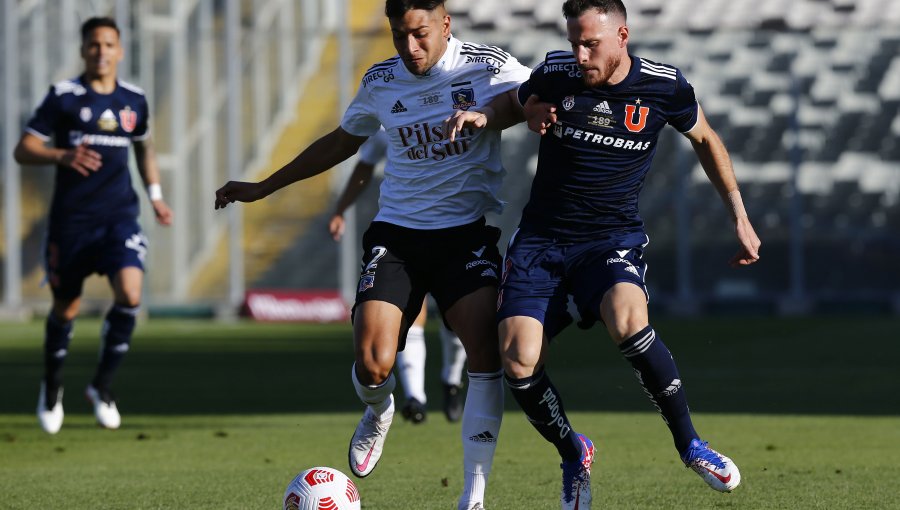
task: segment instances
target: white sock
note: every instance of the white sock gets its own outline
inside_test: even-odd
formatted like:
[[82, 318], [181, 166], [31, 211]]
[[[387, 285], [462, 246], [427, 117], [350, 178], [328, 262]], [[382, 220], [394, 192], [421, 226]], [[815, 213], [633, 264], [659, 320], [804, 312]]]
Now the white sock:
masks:
[[370, 406], [380, 420], [393, 415], [394, 411], [394, 405], [392, 394], [396, 384], [395, 378], [392, 373], [381, 385], [363, 385], [358, 379], [355, 368], [355, 362], [351, 370], [353, 384], [357, 394], [362, 402]]
[[465, 350], [459, 338], [442, 324], [440, 328], [440, 335], [443, 353], [442, 380], [445, 384], [456, 386], [461, 386], [462, 382], [462, 374], [466, 358]]
[[407, 399], [414, 398], [422, 404], [426, 404], [425, 385], [425, 370], [426, 348], [424, 330], [421, 326], [411, 326], [409, 330], [406, 339], [405, 349], [397, 353], [396, 369]]
[[502, 419], [504, 394], [501, 370], [495, 373], [468, 373], [469, 382], [462, 420], [462, 433], [464, 468], [464, 486], [458, 508], [462, 510], [469, 508], [473, 502], [484, 502], [484, 492], [491, 469]]

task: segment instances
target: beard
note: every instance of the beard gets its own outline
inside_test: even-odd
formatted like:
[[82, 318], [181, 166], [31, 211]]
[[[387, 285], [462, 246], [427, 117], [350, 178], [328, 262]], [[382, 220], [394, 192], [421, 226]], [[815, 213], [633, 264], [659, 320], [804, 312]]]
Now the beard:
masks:
[[617, 55], [610, 55], [606, 60], [603, 68], [591, 67], [581, 68], [583, 82], [587, 87], [592, 88], [606, 85], [621, 63], [621, 56]]

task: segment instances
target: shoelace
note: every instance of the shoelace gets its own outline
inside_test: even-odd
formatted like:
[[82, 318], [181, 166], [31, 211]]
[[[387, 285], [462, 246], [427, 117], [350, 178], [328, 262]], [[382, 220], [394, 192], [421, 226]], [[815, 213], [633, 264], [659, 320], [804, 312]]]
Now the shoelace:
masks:
[[704, 461], [717, 467], [718, 468], [722, 468], [726, 467], [719, 455], [707, 446], [709, 442], [701, 441], [698, 445], [691, 448], [688, 453], [688, 464], [693, 464], [699, 460]]

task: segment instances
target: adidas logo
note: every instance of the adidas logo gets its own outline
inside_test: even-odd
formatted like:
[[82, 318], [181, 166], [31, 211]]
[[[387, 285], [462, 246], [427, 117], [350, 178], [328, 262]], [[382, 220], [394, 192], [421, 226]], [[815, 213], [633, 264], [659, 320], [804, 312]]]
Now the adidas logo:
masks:
[[594, 107], [593, 111], [596, 112], [605, 114], [609, 114], [611, 115], [613, 113], [609, 106], [607, 101], [604, 101]]
[[406, 107], [402, 104], [400, 100], [397, 100], [395, 104], [393, 106], [391, 110], [391, 113], [395, 114], [399, 113], [406, 112], [408, 111]]
[[490, 277], [496, 279], [498, 278], [496, 272], [492, 269], [488, 268], [482, 272], [480, 276], [485, 277]]
[[492, 443], [496, 442], [496, 438], [488, 431], [483, 432], [469, 437], [468, 439], [473, 442]]

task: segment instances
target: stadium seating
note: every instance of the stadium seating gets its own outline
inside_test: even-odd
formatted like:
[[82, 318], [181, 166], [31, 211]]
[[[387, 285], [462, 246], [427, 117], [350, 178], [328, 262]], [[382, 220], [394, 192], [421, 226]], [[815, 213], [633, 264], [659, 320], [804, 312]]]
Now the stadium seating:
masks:
[[[678, 66], [692, 82], [709, 121], [729, 147], [750, 213], [764, 241], [763, 253], [770, 262], [751, 271], [753, 295], [766, 296], [785, 292], [792, 238], [802, 236], [806, 256], [805, 285], [814, 294], [834, 293], [842, 285], [858, 294], [896, 295], [900, 286], [900, 275], [888, 260], [900, 260], [900, 247], [896, 234], [900, 216], [900, 2], [888, 0], [628, 0], [632, 54]], [[657, 158], [642, 197], [642, 211], [654, 244], [648, 255], [669, 266], [676, 255], [676, 221], [671, 214], [678, 205], [672, 190], [679, 185], [680, 165], [691, 165], [685, 198], [690, 216], [694, 291], [715, 297], [729, 277], [723, 261], [708, 257], [712, 251], [727, 259], [734, 251], [734, 240], [723, 208], [686, 144], [674, 138], [661, 138]], [[449, 1], [456, 36], [502, 46], [527, 65], [537, 65], [549, 49], [568, 49], [559, 2], [515, 0], [498, 9], [495, 1]], [[533, 173], [535, 143], [521, 143], [527, 133], [506, 132], [504, 160], [511, 174], [524, 165]], [[850, 257], [860, 257], [879, 278], [821, 277], [821, 272], [847, 263]], [[528, 184], [509, 178], [507, 195], [513, 203]], [[500, 219], [505, 232], [513, 228], [519, 217], [514, 213]], [[661, 277], [663, 294], [675, 292], [673, 278]], [[482, 13], [486, 5], [496, 8], [492, 17]]]

